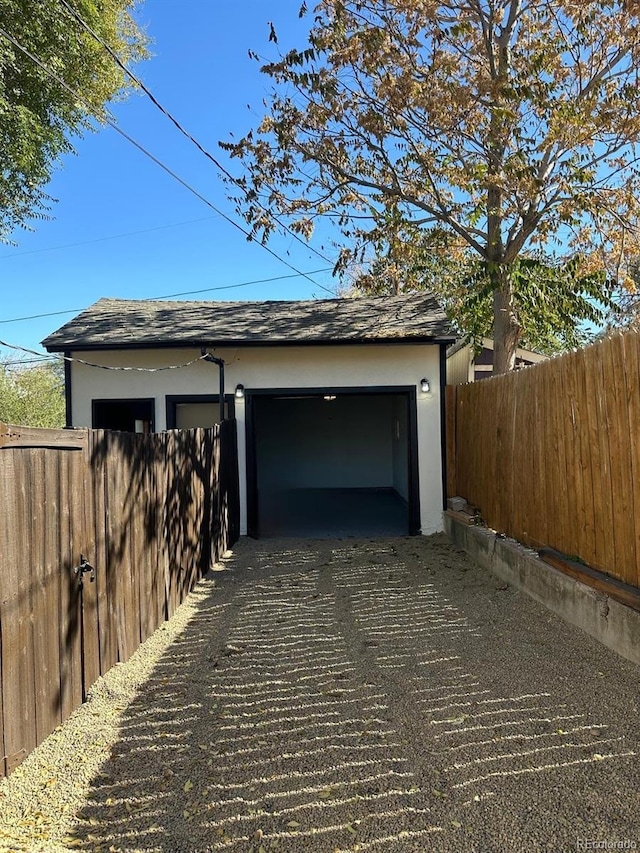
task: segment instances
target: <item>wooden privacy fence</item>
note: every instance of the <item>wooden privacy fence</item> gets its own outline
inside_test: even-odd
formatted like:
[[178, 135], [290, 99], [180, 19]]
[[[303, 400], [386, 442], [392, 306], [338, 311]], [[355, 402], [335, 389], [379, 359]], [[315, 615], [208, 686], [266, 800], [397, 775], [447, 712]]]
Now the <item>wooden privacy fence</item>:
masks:
[[632, 331], [508, 375], [463, 386], [447, 387], [448, 467], [448, 496], [460, 495], [479, 508], [486, 525], [535, 548], [549, 546], [635, 587], [640, 587], [640, 337]]
[[1, 772], [7, 774], [84, 700], [91, 685], [117, 662], [126, 661], [163, 621], [169, 618], [200, 577], [238, 537], [239, 527], [236, 421], [226, 421], [212, 428], [144, 435], [96, 430], [40, 430], [0, 425], [0, 724]]

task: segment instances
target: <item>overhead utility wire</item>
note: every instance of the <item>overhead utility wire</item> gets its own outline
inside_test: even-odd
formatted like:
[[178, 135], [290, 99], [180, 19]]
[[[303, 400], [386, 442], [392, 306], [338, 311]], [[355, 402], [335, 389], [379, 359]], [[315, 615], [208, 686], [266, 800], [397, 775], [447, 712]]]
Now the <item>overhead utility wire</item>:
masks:
[[58, 360], [57, 357], [50, 355], [43, 355], [38, 358], [11, 360], [7, 361], [3, 360], [0, 361], [0, 368], [15, 366], [22, 366], [26, 364], [46, 364], [53, 363]]
[[52, 316], [73, 313], [81, 311], [86, 309], [67, 309], [69, 310], [64, 310], [53, 312], [42, 313], [38, 314], [15, 318], [5, 319], [0, 320], [0, 324], [6, 324]]
[[[205, 359], [206, 354], [197, 357], [183, 364], [166, 366], [154, 368], [111, 366], [94, 363], [74, 357], [65, 355], [51, 355], [50, 359], [63, 362], [74, 362], [82, 364], [89, 367], [117, 371], [129, 371], [154, 373], [169, 370], [185, 368]], [[0, 339], [0, 346], [38, 356], [42, 355], [35, 350], [18, 345], [10, 343]]]
[[[236, 178], [188, 131], [182, 125], [157, 99], [144, 83], [125, 65], [117, 54], [95, 31], [66, 0], [58, 0], [62, 5], [85, 30], [104, 48], [121, 69], [147, 96], [151, 101], [172, 123], [177, 129], [181, 133], [235, 185], [247, 196], [247, 191], [240, 180]], [[284, 223], [271, 214], [275, 222], [300, 243], [325, 261], [331, 263], [330, 259], [310, 245]], [[267, 212], [263, 206], [257, 203], [261, 210]]]
[[[176, 293], [146, 298], [151, 301], [173, 298], [179, 296], [239, 288], [256, 284], [266, 283], [299, 277], [295, 274], [291, 274], [263, 279], [253, 280], [233, 285], [220, 286]], [[43, 313], [21, 317], [0, 320], [0, 324], [5, 324], [58, 315], [78, 312], [86, 310], [86, 307], [52, 312]], [[327, 271], [331, 268], [324, 268], [311, 271], [306, 275], [311, 275]]]
[[[111, 127], [167, 173], [214, 211], [246, 236], [250, 242], [255, 242], [280, 262], [318, 287], [333, 295], [332, 291], [315, 281], [291, 264], [262, 242], [256, 241], [249, 232], [218, 208], [204, 196], [121, 128], [109, 113], [105, 113], [104, 121]], [[0, 27], [0, 34], [31, 60], [82, 104], [92, 114], [97, 118], [96, 111], [86, 99], [74, 90], [60, 77], [48, 68], [41, 60], [22, 45], [2, 27]]]
[[[172, 298], [187, 295], [193, 295], [207, 292], [231, 289], [243, 287], [250, 285], [265, 283], [299, 277], [299, 274], [292, 274], [288, 275], [278, 276], [268, 278], [255, 280], [238, 284], [215, 287], [189, 291], [180, 292], [147, 298], [152, 301]], [[305, 275], [312, 275], [329, 271], [332, 267], [327, 267], [311, 271]]]
[[186, 225], [209, 221], [217, 217], [212, 216], [207, 216], [196, 219], [131, 231], [120, 234], [94, 238], [69, 244], [48, 247], [23, 251], [4, 255], [0, 255], [0, 261], [9, 260], [18, 257], [45, 252], [77, 247], [126, 237], [139, 235]]

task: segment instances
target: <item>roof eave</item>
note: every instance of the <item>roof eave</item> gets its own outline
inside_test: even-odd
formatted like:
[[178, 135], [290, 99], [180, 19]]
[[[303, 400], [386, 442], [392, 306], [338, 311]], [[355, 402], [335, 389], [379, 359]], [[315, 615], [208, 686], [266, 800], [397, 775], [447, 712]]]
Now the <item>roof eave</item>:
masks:
[[41, 343], [48, 352], [137, 350], [152, 349], [190, 349], [204, 347], [220, 349], [234, 347], [274, 347], [368, 345], [381, 345], [398, 344], [402, 345], [421, 344], [447, 345], [456, 340], [454, 335], [420, 335], [416, 336], [345, 339], [329, 339], [295, 340], [290, 339], [249, 341], [245, 339], [232, 339], [218, 340], [214, 339], [174, 340], [165, 340], [109, 344], [85, 342], [80, 340], [48, 344], [46, 339]]

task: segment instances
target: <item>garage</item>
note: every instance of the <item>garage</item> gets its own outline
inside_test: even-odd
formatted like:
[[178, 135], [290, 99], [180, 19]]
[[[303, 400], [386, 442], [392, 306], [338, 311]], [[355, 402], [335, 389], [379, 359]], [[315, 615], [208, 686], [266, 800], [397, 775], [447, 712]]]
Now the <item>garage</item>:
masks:
[[442, 531], [446, 472], [444, 464], [446, 351], [456, 334], [437, 300], [427, 292], [391, 296], [249, 302], [100, 300], [50, 336], [45, 343], [50, 352], [62, 352], [75, 361], [66, 362], [66, 425], [148, 430], [187, 429], [219, 421], [219, 394], [225, 394], [225, 417], [236, 420], [240, 535], [361, 536], [428, 534]]
[[416, 411], [414, 386], [373, 389], [312, 389], [247, 393], [247, 465], [248, 533], [262, 537], [291, 536], [313, 537], [406, 535], [419, 532], [420, 518], [416, 442]]

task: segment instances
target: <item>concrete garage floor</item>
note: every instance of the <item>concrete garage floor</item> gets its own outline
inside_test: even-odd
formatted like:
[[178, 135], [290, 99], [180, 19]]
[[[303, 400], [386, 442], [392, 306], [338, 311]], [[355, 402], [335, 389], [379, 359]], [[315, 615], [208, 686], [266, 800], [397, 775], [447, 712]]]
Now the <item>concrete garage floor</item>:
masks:
[[204, 579], [174, 616], [134, 657], [99, 681], [89, 702], [0, 785], [0, 850], [55, 853], [73, 849], [122, 853], [264, 853], [364, 853], [509, 853], [640, 848], [640, 670], [479, 568], [441, 536], [366, 540], [241, 540], [222, 569]]
[[391, 536], [405, 536], [408, 532], [408, 510], [406, 504], [395, 491], [388, 489], [347, 489], [328, 488], [324, 489], [299, 489], [259, 492], [259, 535], [268, 538], [284, 536], [312, 538]]

